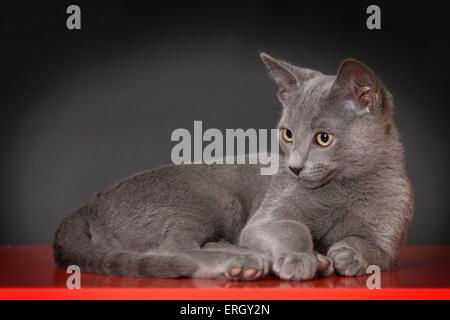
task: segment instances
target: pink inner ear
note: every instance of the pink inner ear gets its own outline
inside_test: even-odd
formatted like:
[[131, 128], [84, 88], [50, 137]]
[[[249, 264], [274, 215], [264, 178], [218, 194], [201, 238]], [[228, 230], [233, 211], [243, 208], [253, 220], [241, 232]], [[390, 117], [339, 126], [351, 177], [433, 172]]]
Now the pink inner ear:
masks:
[[360, 98], [366, 95], [370, 95], [373, 90], [373, 88], [366, 85], [363, 85], [356, 83], [353, 86], [353, 92], [354, 92], [356, 96], [360, 97]]
[[367, 107], [369, 111], [371, 110], [376, 103], [378, 88], [378, 82], [376, 77], [370, 69], [363, 64], [355, 60], [347, 60], [342, 63], [337, 76], [336, 82], [340, 88], [345, 89], [352, 95], [354, 100], [359, 102], [362, 107]]
[[285, 94], [287, 91], [287, 89], [283, 88], [279, 88], [278, 90], [278, 94], [281, 95]]
[[372, 71], [367, 67], [363, 64], [355, 60], [344, 61], [341, 66], [337, 76], [337, 81], [342, 85], [364, 87], [368, 87], [374, 90], [377, 90], [377, 82], [376, 77]]

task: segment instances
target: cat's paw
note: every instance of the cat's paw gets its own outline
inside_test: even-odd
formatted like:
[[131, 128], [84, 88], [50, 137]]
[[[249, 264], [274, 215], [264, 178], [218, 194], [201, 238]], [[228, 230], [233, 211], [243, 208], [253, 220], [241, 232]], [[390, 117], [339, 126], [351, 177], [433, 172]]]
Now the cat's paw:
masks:
[[355, 276], [365, 274], [368, 264], [362, 255], [355, 249], [350, 246], [344, 242], [339, 242], [330, 247], [327, 256], [333, 260], [334, 268], [338, 274], [346, 276]]
[[272, 271], [282, 279], [287, 280], [308, 280], [314, 278], [318, 269], [318, 263], [317, 259], [314, 255], [307, 253], [289, 253], [287, 254], [282, 254], [278, 256], [274, 259], [272, 267]]
[[323, 255], [319, 253], [315, 253], [316, 256], [319, 264], [318, 267], [318, 275], [321, 277], [329, 277], [334, 275], [335, 273], [334, 265], [332, 259], [327, 256]]
[[224, 274], [227, 279], [234, 280], [243, 280], [245, 281], [256, 280], [268, 274], [270, 265], [270, 258], [262, 253], [256, 253], [252, 254], [238, 255], [232, 259], [227, 265]]

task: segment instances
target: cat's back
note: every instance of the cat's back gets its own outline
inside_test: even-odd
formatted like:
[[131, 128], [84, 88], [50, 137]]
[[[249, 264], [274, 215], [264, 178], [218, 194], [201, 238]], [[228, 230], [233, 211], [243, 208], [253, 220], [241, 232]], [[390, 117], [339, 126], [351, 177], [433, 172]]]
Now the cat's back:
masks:
[[271, 178], [260, 174], [260, 169], [258, 165], [220, 165], [189, 164], [185, 165], [167, 165], [139, 173], [126, 178], [103, 190], [96, 193], [89, 203], [97, 208], [97, 211], [121, 211], [119, 212], [142, 210], [160, 206], [171, 207], [185, 207], [191, 205], [215, 205], [229, 201], [241, 201], [244, 207], [250, 207], [257, 197], [265, 192]]

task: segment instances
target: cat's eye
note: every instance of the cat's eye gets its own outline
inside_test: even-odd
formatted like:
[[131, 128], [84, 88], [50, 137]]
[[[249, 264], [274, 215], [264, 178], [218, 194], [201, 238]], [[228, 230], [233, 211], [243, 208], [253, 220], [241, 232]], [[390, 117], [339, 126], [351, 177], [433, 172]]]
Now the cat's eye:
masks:
[[291, 142], [292, 142], [294, 138], [293, 133], [290, 129], [284, 128], [280, 131], [282, 131], [282, 137], [285, 141], [290, 143]]
[[331, 134], [326, 132], [319, 132], [316, 136], [316, 140], [319, 145], [323, 147], [325, 147], [329, 146], [332, 142], [334, 138], [335, 137]]

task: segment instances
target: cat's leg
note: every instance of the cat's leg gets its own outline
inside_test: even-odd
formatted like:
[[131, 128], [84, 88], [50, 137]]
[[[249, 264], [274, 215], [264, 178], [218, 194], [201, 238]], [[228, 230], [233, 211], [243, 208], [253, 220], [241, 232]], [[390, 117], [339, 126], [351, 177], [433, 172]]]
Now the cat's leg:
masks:
[[349, 276], [353, 276], [365, 274], [368, 266], [366, 259], [362, 255], [358, 245], [355, 245], [354, 237], [349, 237], [351, 238], [341, 240], [332, 245], [328, 251], [327, 255], [333, 262], [335, 266], [337, 272], [342, 275]]
[[321, 269], [328, 268], [325, 260], [320, 264], [313, 251], [313, 242], [311, 234], [306, 225], [298, 221], [289, 219], [283, 220], [277, 220], [273, 218], [267, 218], [267, 214], [264, 218], [256, 218], [249, 222], [241, 232], [239, 244], [245, 246], [263, 251], [270, 255], [272, 259], [272, 271], [282, 279], [291, 280], [305, 280], [312, 279]]
[[367, 273], [367, 267], [372, 264], [378, 266], [382, 270], [391, 269], [395, 264], [395, 255], [391, 248], [383, 248], [376, 243], [378, 242], [382, 242], [365, 234], [364, 236], [353, 235], [345, 237], [334, 243], [329, 249], [327, 253], [327, 256], [332, 259], [336, 272], [345, 276], [353, 276], [362, 275]]
[[[172, 247], [169, 252], [164, 248], [164, 256], [171, 256], [176, 257], [176, 261], [184, 261], [186, 265], [195, 266], [192, 273], [183, 276], [196, 278], [210, 278], [219, 279], [242, 280], [248, 281], [257, 279], [268, 274], [270, 266], [270, 258], [262, 252], [232, 245], [223, 245], [219, 243], [210, 243], [202, 248], [197, 248], [187, 249], [185, 246], [181, 252]], [[149, 275], [153, 274], [153, 263], [154, 259], [149, 259], [148, 270]], [[160, 252], [148, 252], [149, 257], [153, 255], [157, 256]]]
[[[184, 222], [182, 228], [176, 228], [172, 229], [164, 242], [158, 247], [157, 252], [161, 252], [165, 254], [175, 255], [180, 259], [196, 266], [195, 270], [189, 277], [241, 280], [255, 280], [265, 275], [269, 272], [270, 262], [270, 258], [262, 252], [224, 242], [214, 242], [204, 241], [205, 237], [199, 237], [199, 232], [186, 232], [186, 226], [190, 223]], [[200, 230], [202, 226], [198, 225], [194, 229]]]
[[270, 261], [268, 257], [262, 253], [249, 250], [237, 250], [199, 249], [181, 253], [183, 256], [195, 262], [197, 268], [191, 277], [200, 278], [211, 278], [237, 280], [255, 280], [267, 274], [269, 270]]
[[[331, 234], [332, 241], [329, 241], [330, 246], [327, 252], [327, 256], [332, 259], [336, 272], [341, 275], [348, 276], [354, 276], [366, 274], [368, 265], [376, 265], [382, 270], [386, 270], [395, 267], [402, 241], [402, 230], [396, 230], [391, 223], [390, 228], [391, 234], [386, 229], [379, 231], [364, 223], [359, 223], [356, 228], [351, 222], [357, 221], [357, 217], [350, 217], [349, 222], [345, 221], [344, 227], [335, 228], [338, 230], [337, 234]], [[389, 225], [385, 221], [384, 225]]]
[[[235, 247], [219, 248], [202, 248], [194, 242], [189, 246], [182, 244], [178, 247], [172, 245], [168, 247], [163, 246], [153, 250], [148, 251], [144, 254], [136, 254], [136, 259], [128, 259], [130, 254], [121, 257], [121, 260], [130, 260], [127, 262], [136, 266], [137, 271], [132, 275], [140, 277], [164, 277], [171, 278], [182, 277], [205, 278], [243, 280], [248, 281], [257, 279], [265, 275], [269, 272], [270, 260], [268, 256], [261, 252], [244, 248]], [[118, 265], [123, 265], [125, 261], [118, 262], [117, 259], [111, 264]]]
[[243, 273], [250, 275], [254, 273], [256, 277], [263, 276], [268, 274], [270, 267], [270, 257], [262, 251], [256, 249], [252, 249], [238, 245], [222, 241], [218, 242], [209, 242], [204, 245], [202, 249], [214, 252], [223, 252], [230, 253], [238, 255], [251, 255], [255, 254], [259, 255], [263, 255], [263, 269], [250, 269], [244, 270], [243, 268], [239, 269], [232, 270], [232, 275]]

